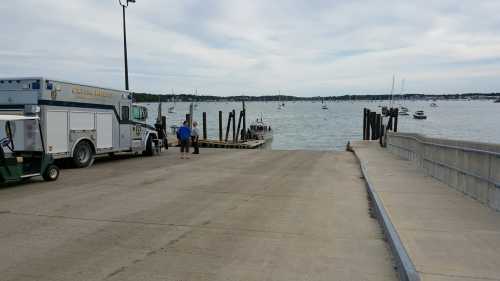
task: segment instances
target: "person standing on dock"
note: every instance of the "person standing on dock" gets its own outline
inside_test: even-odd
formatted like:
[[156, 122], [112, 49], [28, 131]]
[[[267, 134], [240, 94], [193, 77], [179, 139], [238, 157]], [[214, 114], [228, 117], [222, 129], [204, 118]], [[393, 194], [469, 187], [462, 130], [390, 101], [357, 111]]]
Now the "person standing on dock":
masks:
[[189, 143], [191, 135], [191, 130], [188, 125], [188, 121], [184, 121], [182, 126], [178, 129], [178, 134], [180, 142], [180, 145], [181, 159], [189, 159]]
[[199, 138], [199, 130], [197, 126], [198, 124], [195, 120], [193, 123], [193, 128], [191, 134], [191, 140], [194, 150], [193, 154], [199, 154], [199, 142], [198, 144]]

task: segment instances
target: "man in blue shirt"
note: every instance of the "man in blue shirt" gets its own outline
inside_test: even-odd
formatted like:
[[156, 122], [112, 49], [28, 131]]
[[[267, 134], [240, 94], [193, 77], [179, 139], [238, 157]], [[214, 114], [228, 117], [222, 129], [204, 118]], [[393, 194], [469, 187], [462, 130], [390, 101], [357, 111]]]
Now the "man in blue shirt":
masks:
[[188, 121], [184, 121], [182, 126], [178, 129], [178, 134], [180, 142], [180, 145], [181, 159], [189, 159], [189, 142], [191, 135], [191, 130], [188, 125]]

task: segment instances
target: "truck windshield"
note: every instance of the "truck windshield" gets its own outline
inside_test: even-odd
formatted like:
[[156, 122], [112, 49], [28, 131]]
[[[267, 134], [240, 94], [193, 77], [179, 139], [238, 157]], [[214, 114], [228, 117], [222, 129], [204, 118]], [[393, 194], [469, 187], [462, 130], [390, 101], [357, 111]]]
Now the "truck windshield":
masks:
[[135, 121], [141, 121], [143, 122], [147, 120], [148, 115], [148, 111], [146, 107], [137, 105], [133, 105], [132, 108], [132, 119]]
[[5, 152], [14, 151], [42, 151], [42, 143], [38, 124], [38, 120], [25, 120], [5, 121], [1, 120], [0, 123], [0, 145], [2, 145]]

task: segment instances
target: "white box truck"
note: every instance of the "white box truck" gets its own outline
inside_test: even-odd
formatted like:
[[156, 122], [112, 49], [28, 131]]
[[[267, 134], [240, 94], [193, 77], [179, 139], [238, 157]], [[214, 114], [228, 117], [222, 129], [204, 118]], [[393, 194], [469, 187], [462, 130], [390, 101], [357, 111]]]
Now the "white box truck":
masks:
[[[76, 167], [86, 167], [92, 165], [95, 155], [122, 152], [142, 152], [148, 155], [158, 154], [163, 143], [158, 137], [158, 133], [155, 128], [143, 122], [147, 116], [143, 107], [133, 108], [132, 99], [130, 92], [54, 80], [41, 77], [29, 77], [27, 78], [0, 78], [0, 114], [35, 115], [40, 117], [46, 149], [55, 159], [70, 158]], [[139, 119], [133, 117], [131, 112], [139, 112]], [[18, 128], [19, 133], [24, 128]]]

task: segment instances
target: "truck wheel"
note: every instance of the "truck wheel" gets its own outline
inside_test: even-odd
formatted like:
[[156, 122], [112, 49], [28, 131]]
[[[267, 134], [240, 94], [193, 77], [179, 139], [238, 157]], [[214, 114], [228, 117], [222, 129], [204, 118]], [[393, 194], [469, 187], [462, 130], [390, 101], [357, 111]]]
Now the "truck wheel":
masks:
[[154, 156], [156, 153], [156, 149], [153, 141], [151, 136], [149, 136], [146, 143], [146, 149], [143, 153], [143, 155], [148, 156]]
[[46, 169], [42, 175], [44, 180], [49, 181], [53, 181], [57, 180], [58, 177], [60, 172], [58, 167], [56, 165], [52, 164], [50, 164]]
[[94, 155], [92, 149], [90, 145], [87, 141], [83, 141], [78, 143], [73, 153], [73, 156], [72, 161], [74, 166], [78, 168], [89, 167], [87, 166], [93, 165], [92, 164], [94, 160]]

